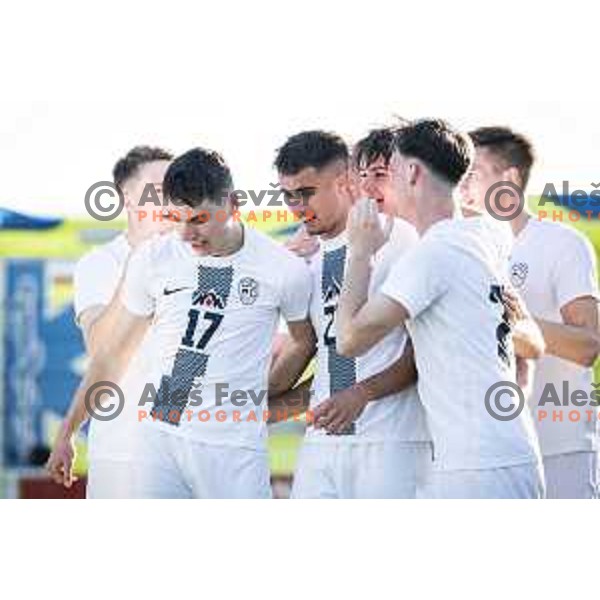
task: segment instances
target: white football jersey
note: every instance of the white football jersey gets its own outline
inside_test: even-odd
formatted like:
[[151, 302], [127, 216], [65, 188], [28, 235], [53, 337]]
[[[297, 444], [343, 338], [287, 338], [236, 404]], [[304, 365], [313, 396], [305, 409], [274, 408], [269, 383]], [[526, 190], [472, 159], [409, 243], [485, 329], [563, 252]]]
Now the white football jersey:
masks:
[[[332, 239], [322, 240], [319, 252], [312, 261], [313, 291], [311, 305], [311, 317], [318, 339], [317, 366], [311, 403], [311, 409], [334, 394], [384, 370], [392, 364], [402, 355], [407, 339], [406, 329], [401, 327], [394, 330], [365, 354], [356, 358], [343, 357], [337, 353], [336, 344], [335, 313], [343, 282], [347, 244], [346, 232]], [[394, 439], [401, 441], [429, 441], [423, 409], [418, 399], [415, 385], [397, 394], [370, 402], [346, 436], [329, 436], [321, 429], [308, 428], [306, 435], [339, 441], [343, 439], [351, 442]], [[404, 220], [396, 219], [389, 240], [379, 251], [374, 259], [369, 295], [376, 293], [382, 285], [395, 261], [417, 243], [418, 235], [415, 229]]]
[[[124, 394], [126, 401], [122, 412], [114, 419], [107, 421], [91, 419], [89, 428], [88, 445], [88, 455], [90, 459], [128, 460], [135, 453], [136, 435], [139, 430], [137, 426], [136, 400], [142, 390], [136, 388], [140, 374], [147, 365], [150, 358], [147, 352], [148, 347], [147, 342], [153, 331], [149, 330], [136, 353], [132, 358], [127, 370], [118, 383]], [[121, 234], [113, 240], [83, 256], [76, 266], [74, 277], [74, 304], [76, 319], [78, 323], [83, 312], [95, 306], [105, 307], [111, 302], [122, 276], [131, 248], [125, 234]]]
[[419, 377], [418, 384], [419, 396], [424, 406], [434, 445], [434, 467], [441, 470], [486, 469], [520, 464], [540, 459], [531, 416], [525, 409], [513, 420], [503, 421], [493, 418], [485, 405], [486, 392], [495, 384], [502, 381], [515, 382], [515, 362], [510, 327], [504, 318], [505, 310], [501, 299], [505, 268], [499, 250], [498, 241], [486, 218], [446, 219], [432, 226], [417, 245], [397, 261], [382, 289], [383, 293], [404, 306], [412, 317], [407, 324], [414, 346]]
[[[530, 218], [525, 228], [517, 236], [510, 262], [510, 281], [524, 299], [529, 310], [534, 317], [562, 324], [560, 309], [576, 298], [587, 296], [598, 297], [596, 258], [590, 242], [576, 230], [558, 223]], [[598, 407], [585, 403], [581, 406], [574, 405], [568, 399], [574, 392], [581, 390], [589, 397], [593, 390], [593, 370], [550, 355], [546, 355], [535, 362], [534, 386], [530, 401], [543, 456], [594, 449], [598, 446], [599, 418]], [[557, 392], [552, 395], [554, 402], [542, 399], [547, 385]], [[557, 406], [556, 399], [561, 401]]]
[[153, 316], [152, 355], [157, 358], [144, 376], [157, 393], [145, 396], [139, 408], [147, 411], [148, 417], [141, 421], [178, 435], [191, 436], [206, 443], [222, 444], [256, 448], [263, 447], [267, 428], [262, 415], [267, 402], [268, 378], [273, 337], [280, 315], [288, 322], [301, 321], [308, 317], [310, 297], [310, 274], [305, 262], [257, 230], [245, 227], [245, 238], [242, 248], [234, 254], [222, 257], [198, 256], [176, 234], [166, 235], [143, 246], [131, 257], [125, 281], [123, 298], [126, 308], [134, 314]]
[[105, 306], [109, 304], [114, 294], [130, 251], [130, 247], [125, 234], [120, 234], [116, 238], [84, 255], [77, 263], [74, 275], [74, 309], [77, 322], [84, 311], [95, 306]]

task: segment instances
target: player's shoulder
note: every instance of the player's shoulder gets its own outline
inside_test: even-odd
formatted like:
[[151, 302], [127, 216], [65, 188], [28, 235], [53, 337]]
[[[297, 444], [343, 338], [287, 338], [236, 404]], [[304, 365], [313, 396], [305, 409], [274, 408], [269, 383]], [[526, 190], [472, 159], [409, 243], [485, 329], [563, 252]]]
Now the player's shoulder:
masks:
[[390, 235], [390, 242], [405, 242], [416, 243], [419, 239], [418, 233], [415, 227], [410, 223], [404, 219], [395, 217], [393, 223]]
[[134, 256], [141, 257], [155, 265], [174, 260], [185, 250], [184, 242], [180, 238], [175, 232], [171, 232], [160, 235], [155, 235], [142, 242], [134, 251]]
[[394, 218], [389, 237], [385, 244], [379, 250], [375, 255], [374, 260], [374, 267], [387, 272], [398, 259], [398, 258], [416, 247], [419, 241], [419, 236], [415, 227], [403, 219], [398, 218]]
[[89, 251], [79, 259], [75, 269], [81, 273], [86, 272], [92, 274], [97, 274], [103, 271], [121, 267], [124, 263], [130, 251], [130, 248], [125, 234], [120, 234], [110, 241]]
[[270, 264], [274, 271], [281, 271], [287, 268], [293, 269], [308, 270], [305, 260], [292, 252], [281, 243], [262, 232], [256, 229], [247, 227], [246, 229], [248, 238], [257, 259]]
[[444, 262], [444, 268], [455, 269], [462, 269], [464, 264], [463, 259], [467, 259], [469, 264], [475, 263], [484, 263], [495, 270], [500, 269], [507, 263], [513, 247], [514, 239], [510, 225], [496, 220], [486, 215], [481, 216], [459, 217], [438, 222], [426, 233], [423, 239], [425, 244], [431, 252], [435, 252], [436, 260]]
[[552, 247], [563, 249], [566, 247], [579, 247], [592, 248], [591, 242], [585, 235], [574, 227], [561, 222], [548, 219], [540, 219], [533, 216], [528, 226], [532, 228], [537, 235], [544, 238], [547, 238]]

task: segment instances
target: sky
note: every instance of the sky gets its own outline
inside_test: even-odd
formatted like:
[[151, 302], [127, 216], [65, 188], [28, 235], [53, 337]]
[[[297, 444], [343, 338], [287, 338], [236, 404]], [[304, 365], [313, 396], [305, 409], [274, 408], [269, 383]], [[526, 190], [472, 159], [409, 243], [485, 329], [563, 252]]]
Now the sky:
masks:
[[597, 51], [584, 29], [588, 20], [575, 0], [566, 14], [545, 7], [543, 16], [511, 0], [489, 8], [461, 2], [433, 7], [426, 1], [406, 9], [375, 0], [356, 9], [347, 4], [306, 2], [277, 10], [267, 3], [202, 7], [182, 18], [177, 1], [168, 7], [148, 1], [144, 10], [109, 1], [85, 14], [75, 5], [69, 5], [68, 22], [56, 17], [64, 4], [40, 5], [32, 22], [25, 7], [15, 18], [27, 21], [29, 37], [11, 39], [10, 23], [1, 42], [4, 89], [0, 97], [0, 167], [3, 172], [0, 206], [36, 214], [85, 215], [84, 194], [93, 183], [110, 178], [113, 163], [135, 144], [162, 145], [177, 154], [199, 145], [219, 150], [230, 164], [237, 188], [267, 189], [276, 177], [271, 167], [275, 150], [288, 136], [305, 129], [324, 128], [337, 131], [352, 143], [372, 127], [389, 123], [395, 114], [410, 118], [440, 116], [462, 129], [491, 124], [507, 124], [531, 137], [538, 156], [529, 192], [540, 192], [548, 182], [570, 181], [571, 186], [589, 190], [592, 182], [600, 182], [600, 126], [596, 61]]

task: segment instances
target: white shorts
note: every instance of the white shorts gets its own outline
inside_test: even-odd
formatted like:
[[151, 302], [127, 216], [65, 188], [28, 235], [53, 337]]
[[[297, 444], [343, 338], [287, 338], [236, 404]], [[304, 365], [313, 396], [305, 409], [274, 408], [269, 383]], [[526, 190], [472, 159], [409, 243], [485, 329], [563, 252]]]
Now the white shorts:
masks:
[[427, 443], [413, 443], [391, 441], [383, 442], [337, 442], [332, 440], [322, 441], [306, 439], [301, 449], [293, 481], [292, 498], [303, 499], [415, 498], [419, 480], [426, 477], [432, 461], [431, 446]]
[[600, 499], [600, 463], [598, 453], [593, 451], [586, 452], [584, 451], [543, 457], [546, 484], [547, 498], [552, 499]]
[[538, 499], [544, 497], [543, 469], [539, 463], [528, 464], [491, 469], [473, 470], [439, 471], [432, 471], [429, 479], [423, 487], [418, 490], [418, 497], [424, 499]]
[[237, 447], [208, 444], [169, 433], [158, 427], [147, 427], [139, 447], [140, 454], [130, 461], [95, 460], [90, 465], [87, 498], [160, 498], [165, 499], [206, 498], [271, 498], [268, 452]]

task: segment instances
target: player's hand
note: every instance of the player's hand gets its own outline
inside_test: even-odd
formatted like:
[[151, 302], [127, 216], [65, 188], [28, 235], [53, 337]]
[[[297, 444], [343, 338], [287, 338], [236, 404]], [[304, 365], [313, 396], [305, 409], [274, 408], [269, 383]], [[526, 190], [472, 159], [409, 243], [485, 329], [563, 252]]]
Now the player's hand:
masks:
[[356, 385], [336, 393], [326, 400], [316, 406], [313, 412], [313, 420], [315, 429], [324, 429], [331, 434], [341, 434], [346, 430], [359, 418], [368, 402], [368, 397], [364, 392], [361, 387]]
[[512, 324], [531, 318], [524, 302], [518, 293], [512, 288], [508, 287], [503, 290], [502, 299], [507, 313], [509, 322]]
[[516, 381], [526, 396], [530, 396], [533, 380], [533, 366], [531, 360], [522, 358], [517, 356], [516, 359]]
[[46, 469], [55, 483], [64, 485], [67, 489], [78, 479], [73, 476], [73, 466], [75, 459], [75, 445], [72, 437], [61, 433], [54, 446], [46, 465]]
[[308, 259], [318, 252], [319, 248], [318, 237], [309, 235], [304, 227], [300, 227], [285, 243], [286, 248], [298, 256], [302, 258]]
[[376, 201], [369, 198], [360, 198], [352, 207], [349, 213], [347, 231], [349, 244], [352, 252], [356, 253], [360, 256], [369, 257], [373, 256], [383, 245], [388, 240], [392, 230], [393, 224], [393, 216], [386, 215], [385, 225], [382, 227]]

